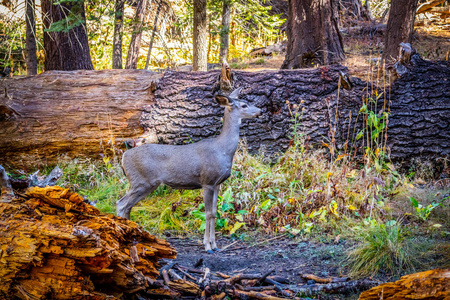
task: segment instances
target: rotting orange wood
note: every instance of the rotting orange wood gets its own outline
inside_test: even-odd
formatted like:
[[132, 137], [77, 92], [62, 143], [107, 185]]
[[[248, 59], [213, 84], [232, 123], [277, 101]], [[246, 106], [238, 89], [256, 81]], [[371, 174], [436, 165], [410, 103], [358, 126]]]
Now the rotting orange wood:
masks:
[[450, 299], [450, 269], [436, 269], [427, 271], [403, 276], [400, 280], [394, 282], [390, 282], [382, 284], [360, 294], [359, 300], [377, 300], [381, 299], [386, 300], [417, 299], [425, 299], [446, 300]]
[[[145, 289], [149, 279], [155, 279], [159, 273], [158, 260], [162, 258], [176, 258], [176, 252], [168, 243], [149, 234], [134, 222], [111, 215], [102, 214], [95, 208], [85, 203], [80, 195], [60, 187], [51, 187], [41, 188], [35, 187], [28, 190], [23, 197], [17, 197], [7, 202], [0, 201], [0, 299], [9, 299], [15, 297], [22, 299], [116, 299], [115, 296], [125, 292], [130, 293]], [[130, 257], [130, 249], [133, 249], [133, 258]], [[104, 292], [109, 290], [111, 294]], [[99, 292], [102, 287], [106, 288]]]

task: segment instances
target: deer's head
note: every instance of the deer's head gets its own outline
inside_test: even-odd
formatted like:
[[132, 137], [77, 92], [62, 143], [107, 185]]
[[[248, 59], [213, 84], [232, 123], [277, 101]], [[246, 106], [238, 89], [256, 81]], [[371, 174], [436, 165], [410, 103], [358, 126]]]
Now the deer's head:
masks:
[[220, 95], [215, 96], [216, 101], [222, 106], [229, 110], [233, 114], [238, 114], [240, 119], [251, 118], [261, 115], [261, 110], [255, 106], [247, 103], [239, 99], [239, 94], [242, 88], [239, 88], [234, 91], [228, 96]]

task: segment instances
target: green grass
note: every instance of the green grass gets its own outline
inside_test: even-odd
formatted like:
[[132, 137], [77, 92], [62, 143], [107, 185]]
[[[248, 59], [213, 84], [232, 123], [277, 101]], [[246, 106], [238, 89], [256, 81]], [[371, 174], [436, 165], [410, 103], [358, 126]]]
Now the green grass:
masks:
[[405, 272], [414, 271], [414, 265], [418, 265], [415, 259], [418, 251], [412, 248], [412, 240], [407, 239], [403, 227], [395, 221], [390, 221], [384, 224], [378, 223], [372, 219], [370, 224], [359, 229], [362, 236], [363, 242], [350, 251], [348, 263], [353, 277], [361, 277], [374, 276], [382, 271], [386, 274], [395, 275], [400, 275]]

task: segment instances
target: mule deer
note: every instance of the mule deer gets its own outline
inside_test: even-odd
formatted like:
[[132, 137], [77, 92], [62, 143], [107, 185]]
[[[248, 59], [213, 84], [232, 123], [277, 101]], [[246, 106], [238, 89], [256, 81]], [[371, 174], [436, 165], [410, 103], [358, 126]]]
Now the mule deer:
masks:
[[238, 99], [240, 88], [228, 96], [216, 95], [215, 99], [225, 110], [222, 131], [218, 137], [204, 140], [193, 144], [181, 145], [146, 144], [126, 151], [123, 156], [122, 165], [126, 175], [131, 185], [129, 192], [117, 202], [117, 214], [129, 219], [132, 207], [163, 183], [173, 188], [186, 189], [198, 189], [203, 188], [203, 195], [205, 206], [206, 226], [203, 243], [208, 254], [218, 250], [215, 240], [215, 218], [217, 210], [217, 200], [220, 184], [230, 176], [233, 157], [238, 146], [240, 125], [243, 118], [251, 118], [260, 115], [260, 109], [252, 105], [242, 102]]

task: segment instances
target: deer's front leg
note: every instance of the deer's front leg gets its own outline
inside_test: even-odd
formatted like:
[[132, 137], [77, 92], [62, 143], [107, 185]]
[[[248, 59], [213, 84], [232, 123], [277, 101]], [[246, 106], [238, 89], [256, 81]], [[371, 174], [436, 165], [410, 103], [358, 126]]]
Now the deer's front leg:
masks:
[[208, 253], [213, 253], [211, 246], [211, 241], [210, 239], [212, 230], [214, 235], [214, 227], [213, 225], [211, 229], [211, 220], [215, 221], [214, 220], [213, 215], [213, 205], [214, 191], [214, 187], [210, 186], [206, 186], [208, 187], [204, 187], [204, 194], [203, 199], [204, 197], [205, 211], [205, 219], [206, 225], [203, 243], [204, 243], [205, 249]]
[[218, 251], [221, 249], [217, 248], [215, 237], [215, 220], [217, 213], [217, 204], [218, 194], [220, 187], [220, 185], [214, 187], [214, 191], [212, 209], [212, 217], [210, 227], [210, 241], [211, 247], [213, 251]]

